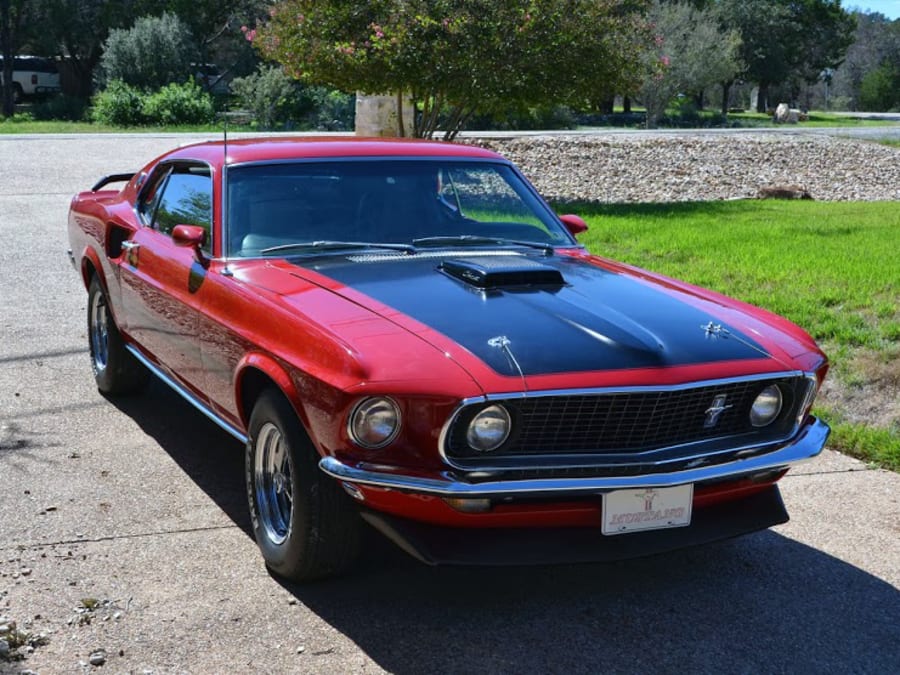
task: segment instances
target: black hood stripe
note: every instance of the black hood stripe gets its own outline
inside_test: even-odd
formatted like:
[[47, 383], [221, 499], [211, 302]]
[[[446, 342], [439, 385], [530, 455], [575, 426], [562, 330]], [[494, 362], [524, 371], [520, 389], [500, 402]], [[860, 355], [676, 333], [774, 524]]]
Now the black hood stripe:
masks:
[[[568, 372], [663, 367], [761, 358], [768, 355], [758, 343], [720, 320], [666, 291], [580, 260], [563, 257], [539, 257], [541, 264], [557, 268], [565, 280], [565, 285], [479, 289], [439, 271], [439, 259], [409, 256], [369, 263], [354, 262], [342, 257], [316, 261], [310, 268], [403, 313], [454, 340], [501, 375], [519, 376], [517, 365], [525, 376]], [[703, 328], [712, 322], [726, 329], [716, 335]]]

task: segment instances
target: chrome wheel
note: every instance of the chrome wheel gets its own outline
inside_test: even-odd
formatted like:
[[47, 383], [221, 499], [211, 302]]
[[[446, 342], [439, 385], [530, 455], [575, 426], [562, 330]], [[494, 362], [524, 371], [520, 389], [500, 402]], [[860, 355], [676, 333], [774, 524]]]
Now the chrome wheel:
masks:
[[109, 323], [108, 310], [105, 298], [102, 293], [95, 293], [92, 298], [90, 312], [90, 330], [91, 354], [95, 371], [99, 373], [105, 370], [108, 364], [109, 356]]
[[261, 427], [255, 441], [254, 489], [259, 519], [267, 537], [272, 544], [280, 545], [287, 539], [290, 533], [293, 501], [292, 464], [289, 451], [281, 431], [274, 423], [268, 422]]

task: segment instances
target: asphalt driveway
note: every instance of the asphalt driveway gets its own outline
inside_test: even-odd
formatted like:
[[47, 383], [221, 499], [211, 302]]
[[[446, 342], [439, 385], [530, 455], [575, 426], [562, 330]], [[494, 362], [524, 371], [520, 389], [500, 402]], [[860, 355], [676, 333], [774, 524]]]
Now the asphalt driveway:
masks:
[[0, 617], [45, 640], [20, 662], [0, 661], [0, 673], [30, 670], [43, 673], [91, 670], [90, 657], [114, 672], [312, 672], [397, 673], [798, 672], [896, 672], [900, 661], [900, 477], [828, 451], [781, 482], [792, 521], [772, 530], [714, 546], [620, 564], [506, 569], [426, 568], [375, 537], [354, 577], [306, 586], [287, 586], [267, 575], [249, 531], [242, 480], [242, 447], [157, 382], [143, 396], [109, 401], [97, 393], [90, 375], [85, 330], [86, 294], [66, 257], [65, 217], [70, 196], [104, 174], [132, 170], [163, 150], [188, 140], [182, 136], [0, 137]]

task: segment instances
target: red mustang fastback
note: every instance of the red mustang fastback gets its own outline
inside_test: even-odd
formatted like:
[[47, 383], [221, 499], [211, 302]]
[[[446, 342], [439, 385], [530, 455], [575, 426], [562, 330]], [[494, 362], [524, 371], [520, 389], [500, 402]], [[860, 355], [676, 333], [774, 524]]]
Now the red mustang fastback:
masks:
[[[504, 564], [612, 560], [665, 551], [762, 529], [788, 520], [776, 483], [791, 465], [819, 454], [830, 430], [809, 413], [828, 361], [807, 333], [782, 318], [715, 293], [592, 255], [574, 240], [586, 226], [578, 216], [557, 216], [510, 162], [485, 149], [435, 142], [329, 139], [263, 139], [199, 144], [169, 152], [134, 174], [109, 176], [73, 199], [68, 223], [72, 259], [88, 291], [88, 326], [91, 361], [98, 388], [109, 395], [137, 390], [151, 372], [246, 446], [246, 484], [253, 529], [265, 561], [275, 573], [299, 581], [341, 572], [355, 559], [366, 522], [427, 563]], [[115, 181], [126, 183], [122, 191], [103, 189]]]

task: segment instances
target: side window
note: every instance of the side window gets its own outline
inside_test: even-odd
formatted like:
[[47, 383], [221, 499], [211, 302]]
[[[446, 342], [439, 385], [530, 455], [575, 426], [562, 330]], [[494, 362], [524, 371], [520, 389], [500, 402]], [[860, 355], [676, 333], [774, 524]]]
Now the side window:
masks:
[[150, 226], [152, 221], [164, 189], [166, 180], [172, 168], [171, 166], [165, 166], [163, 167], [158, 167], [152, 174], [142, 190], [137, 206], [137, 210], [143, 226]]
[[212, 182], [209, 168], [205, 166], [192, 166], [176, 166], [170, 173], [161, 190], [162, 195], [156, 207], [151, 226], [165, 234], [170, 234], [175, 227], [180, 224], [194, 225], [204, 228], [207, 233], [207, 240], [204, 248], [208, 250], [211, 246], [212, 204]]

